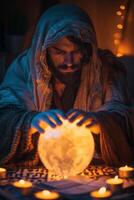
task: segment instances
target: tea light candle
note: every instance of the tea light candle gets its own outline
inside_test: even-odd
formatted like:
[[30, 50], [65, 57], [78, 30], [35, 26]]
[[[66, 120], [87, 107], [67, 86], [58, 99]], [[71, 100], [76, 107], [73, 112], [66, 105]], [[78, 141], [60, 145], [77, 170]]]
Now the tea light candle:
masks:
[[59, 198], [60, 197], [59, 193], [52, 191], [46, 190], [41, 191], [37, 192], [34, 194], [37, 199], [48, 200], [54, 200]]
[[101, 189], [91, 192], [90, 194], [92, 198], [97, 200], [100, 199], [105, 199], [109, 198], [112, 194], [110, 190], [106, 190], [106, 188], [104, 187], [99, 188]]
[[109, 189], [113, 191], [111, 192], [115, 192], [121, 190], [123, 183], [123, 179], [119, 178], [117, 177], [119, 176], [115, 176], [114, 178], [107, 179], [106, 182], [109, 186], [111, 188]]
[[22, 179], [22, 180], [17, 181], [12, 183], [13, 186], [19, 189], [21, 190], [19, 191], [21, 191], [23, 195], [27, 195], [31, 190], [32, 186], [32, 183], [30, 181], [26, 181]]
[[126, 166], [122, 167], [119, 168], [119, 176], [122, 178], [129, 178], [134, 176], [134, 168], [130, 167], [129, 168], [126, 164]]
[[0, 168], [0, 178], [6, 178], [6, 176], [7, 170], [4, 168]]

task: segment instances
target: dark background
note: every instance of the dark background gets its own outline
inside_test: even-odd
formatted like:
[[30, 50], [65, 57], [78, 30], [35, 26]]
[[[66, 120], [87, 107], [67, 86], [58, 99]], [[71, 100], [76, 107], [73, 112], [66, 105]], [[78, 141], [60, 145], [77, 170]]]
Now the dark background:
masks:
[[[97, 33], [98, 43], [99, 47], [109, 49], [115, 54], [120, 57], [122, 61], [126, 66], [128, 74], [128, 80], [129, 90], [133, 97], [134, 95], [134, 83], [133, 79], [134, 73], [134, 18], [134, 0], [71, 0], [1, 0], [0, 3], [0, 82], [1, 82], [8, 67], [15, 57], [24, 50], [30, 46], [37, 22], [43, 12], [50, 6], [57, 3], [69, 2], [73, 2], [80, 6], [88, 12], [93, 22]], [[122, 24], [124, 28], [120, 30], [117, 28], [117, 24]], [[121, 17], [116, 14], [117, 10], [122, 12]], [[123, 11], [120, 7], [120, 5], [125, 5], [125, 9]], [[115, 37], [116, 32], [120, 36]]]

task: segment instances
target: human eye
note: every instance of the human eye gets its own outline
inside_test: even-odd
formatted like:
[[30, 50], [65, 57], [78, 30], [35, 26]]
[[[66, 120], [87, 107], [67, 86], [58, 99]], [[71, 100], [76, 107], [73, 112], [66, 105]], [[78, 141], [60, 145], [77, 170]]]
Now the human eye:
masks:
[[56, 50], [56, 54], [60, 55], [64, 55], [64, 51], [60, 50]]

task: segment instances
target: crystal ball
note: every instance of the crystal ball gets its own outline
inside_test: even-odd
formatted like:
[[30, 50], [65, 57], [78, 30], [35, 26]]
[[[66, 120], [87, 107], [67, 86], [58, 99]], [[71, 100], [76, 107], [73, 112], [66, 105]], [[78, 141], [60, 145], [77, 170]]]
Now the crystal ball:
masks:
[[40, 159], [45, 167], [49, 170], [48, 171], [58, 176], [58, 175], [62, 177], [74, 176], [82, 172], [90, 163], [93, 157], [95, 145], [94, 144], [94, 140], [92, 134], [89, 129], [84, 126], [86, 125], [83, 125], [79, 127], [76, 125], [78, 121], [77, 119], [76, 121], [72, 123], [65, 119], [63, 120], [62, 118], [62, 125], [58, 126], [55, 127], [57, 128], [52, 128], [49, 126], [46, 127], [45, 132], [46, 133], [40, 134], [38, 142], [38, 152]]

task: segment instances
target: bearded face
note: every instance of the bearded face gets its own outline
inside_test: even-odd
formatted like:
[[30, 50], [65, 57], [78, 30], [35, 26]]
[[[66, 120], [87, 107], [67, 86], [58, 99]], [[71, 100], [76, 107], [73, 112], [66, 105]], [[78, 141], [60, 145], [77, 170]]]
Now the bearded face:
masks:
[[80, 78], [81, 70], [83, 62], [84, 54], [82, 51], [81, 46], [75, 43], [74, 43], [67, 38], [68, 37], [64, 37], [59, 40], [52, 46], [47, 49], [47, 61], [51, 71], [55, 78], [56, 78], [65, 84], [70, 84], [76, 81]]

